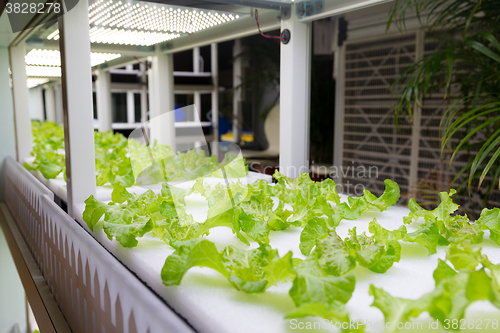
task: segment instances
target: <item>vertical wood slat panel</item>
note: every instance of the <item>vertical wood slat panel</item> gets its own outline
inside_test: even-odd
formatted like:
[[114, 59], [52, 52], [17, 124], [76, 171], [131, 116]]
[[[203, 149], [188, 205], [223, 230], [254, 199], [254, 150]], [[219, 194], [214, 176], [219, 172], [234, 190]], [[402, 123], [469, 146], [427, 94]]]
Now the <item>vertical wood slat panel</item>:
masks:
[[[443, 131], [438, 123], [446, 110], [455, 101], [448, 99], [444, 101], [444, 92], [427, 95], [421, 99], [421, 106], [414, 105], [413, 125], [408, 116], [401, 117], [399, 130], [395, 127], [392, 112], [400, 97], [389, 87], [406, 68], [425, 55], [442, 47], [440, 43], [431, 39], [424, 39], [422, 31], [418, 30], [407, 34], [399, 34], [362, 40], [350, 40], [345, 43], [346, 58], [342, 68], [346, 75], [345, 86], [342, 96], [345, 106], [341, 109], [344, 133], [341, 142], [342, 152], [339, 165], [345, 168], [354, 166], [361, 167], [378, 166], [379, 177], [364, 179], [351, 176], [341, 180], [343, 185], [349, 180], [351, 184], [360, 183], [377, 195], [381, 195], [384, 189], [383, 179], [390, 178], [397, 181], [401, 188], [401, 192], [419, 198], [422, 203], [439, 200], [437, 193], [441, 191], [448, 191], [450, 187], [456, 187], [469, 175], [465, 175], [454, 184], [450, 183], [470, 159], [466, 151], [458, 152], [450, 168], [448, 155], [441, 155], [441, 138]], [[482, 202], [479, 196], [470, 199], [465, 192], [455, 195], [456, 202], [475, 217], [479, 216], [482, 208]], [[500, 191], [495, 188], [490, 196], [490, 208], [500, 205]], [[428, 189], [418, 190], [422, 184], [427, 185]]]
[[[379, 38], [357, 42], [353, 41], [345, 42], [346, 53], [343, 68], [345, 79], [343, 119], [344, 133], [342, 140], [343, 151], [340, 164], [345, 170], [352, 168], [369, 170], [369, 166], [377, 166], [377, 177], [359, 178], [357, 170], [353, 178], [351, 171], [344, 173], [348, 176], [343, 178], [344, 191], [348, 190], [350, 195], [354, 195], [353, 187], [347, 189], [348, 184], [361, 184], [375, 194], [380, 195], [384, 190], [383, 180], [390, 174], [392, 179], [398, 182], [402, 192], [408, 192], [410, 185], [410, 163], [412, 135], [411, 127], [403, 126], [399, 134], [395, 127], [388, 124], [394, 124], [391, 109], [399, 97], [391, 93], [389, 87], [398, 75], [404, 72], [405, 68], [414, 62], [416, 55], [415, 41], [416, 33]], [[407, 117], [401, 120], [401, 125], [411, 125], [411, 120]]]

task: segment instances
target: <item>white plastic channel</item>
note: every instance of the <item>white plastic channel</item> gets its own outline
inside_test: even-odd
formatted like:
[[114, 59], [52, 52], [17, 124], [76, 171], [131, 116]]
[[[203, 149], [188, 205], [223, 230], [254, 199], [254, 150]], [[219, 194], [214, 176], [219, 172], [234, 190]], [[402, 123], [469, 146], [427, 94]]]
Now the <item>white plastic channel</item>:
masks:
[[45, 278], [60, 307], [74, 332], [98, 332], [105, 328], [105, 332], [135, 332], [139, 333], [186, 332], [193, 332], [192, 328], [181, 319], [135, 276], [99, 244], [58, 206], [45, 195], [42, 199], [43, 220], [42, 220], [45, 237], [44, 249], [50, 253], [50, 259], [44, 263], [46, 271]]
[[20, 164], [8, 156], [7, 161], [7, 204], [23, 236], [34, 259], [73, 332], [101, 332], [103, 328], [108, 332], [140, 333], [191, 332], [193, 330], [136, 277], [98, 243], [59, 207], [53, 201], [54, 194]]

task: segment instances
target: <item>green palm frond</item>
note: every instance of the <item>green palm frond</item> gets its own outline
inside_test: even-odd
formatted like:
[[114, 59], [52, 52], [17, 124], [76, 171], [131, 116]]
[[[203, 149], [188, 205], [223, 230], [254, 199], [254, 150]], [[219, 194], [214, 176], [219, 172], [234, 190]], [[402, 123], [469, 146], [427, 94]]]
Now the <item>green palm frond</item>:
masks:
[[433, 94], [442, 94], [448, 103], [447, 109], [442, 117], [440, 125], [442, 130], [441, 147], [441, 154], [449, 153], [450, 166], [461, 151], [471, 156], [467, 163], [458, 173], [452, 182], [462, 188], [468, 187], [470, 197], [472, 186], [477, 186], [477, 192], [484, 185], [486, 179], [493, 179], [486, 186], [486, 192], [481, 191], [481, 195], [485, 195], [485, 201], [493, 188], [500, 188], [500, 167], [497, 162], [500, 156], [500, 0], [396, 0], [390, 13], [387, 30], [394, 24], [401, 31], [406, 30], [406, 20], [415, 15], [424, 29], [426, 40], [434, 40], [439, 46], [435, 51], [427, 52], [423, 58], [409, 66], [396, 80], [390, 88], [400, 96], [393, 109], [396, 118], [406, 114], [413, 118], [415, 104], [419, 106]]

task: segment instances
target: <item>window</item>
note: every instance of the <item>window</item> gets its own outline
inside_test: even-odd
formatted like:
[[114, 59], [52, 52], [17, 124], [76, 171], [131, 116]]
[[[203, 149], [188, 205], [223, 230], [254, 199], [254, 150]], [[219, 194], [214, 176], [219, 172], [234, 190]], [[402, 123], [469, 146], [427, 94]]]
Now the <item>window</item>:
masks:
[[96, 119], [97, 119], [97, 109], [96, 94], [97, 93], [93, 92], [93, 118]]
[[134, 96], [135, 113], [135, 117], [134, 121], [137, 122], [141, 122], [141, 115], [142, 111], [141, 106], [141, 94], [139, 93], [135, 93]]
[[111, 94], [112, 100], [112, 119], [113, 123], [126, 123], [127, 121], [127, 97], [126, 93], [113, 93]]

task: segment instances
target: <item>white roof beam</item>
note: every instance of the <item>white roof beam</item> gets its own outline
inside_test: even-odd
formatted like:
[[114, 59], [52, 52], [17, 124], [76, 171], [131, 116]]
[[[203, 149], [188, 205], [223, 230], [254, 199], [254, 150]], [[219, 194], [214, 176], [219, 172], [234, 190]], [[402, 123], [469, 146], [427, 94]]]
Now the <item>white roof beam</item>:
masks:
[[[99, 44], [93, 43], [95, 44], [91, 44], [91, 52], [112, 53], [118, 53], [124, 56], [129, 56], [146, 57], [149, 55], [154, 55], [154, 49], [149, 47], [139, 47], [135, 46], [117, 45]], [[34, 45], [26, 44], [26, 48], [28, 51], [32, 49], [50, 49], [59, 50], [59, 42], [57, 41], [47, 40], [43, 42], [43, 45]]]
[[384, 3], [392, 2], [394, 0], [325, 0], [324, 4], [324, 8], [322, 12], [314, 15], [299, 19], [300, 22], [309, 22], [329, 17], [335, 16], [349, 12]]
[[[186, 36], [182, 36], [165, 43], [169, 47], [163, 52], [168, 53], [173, 53], [191, 49], [196, 47], [209, 45], [214, 43], [218, 43], [248, 36], [253, 35], [258, 33], [255, 22], [255, 18], [252, 16], [247, 16], [239, 19], [228, 24], [224, 24]], [[259, 10], [259, 24], [262, 31], [268, 31], [280, 28], [279, 11], [273, 10]]]

